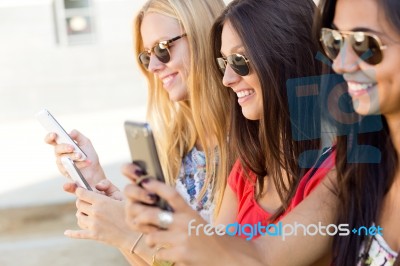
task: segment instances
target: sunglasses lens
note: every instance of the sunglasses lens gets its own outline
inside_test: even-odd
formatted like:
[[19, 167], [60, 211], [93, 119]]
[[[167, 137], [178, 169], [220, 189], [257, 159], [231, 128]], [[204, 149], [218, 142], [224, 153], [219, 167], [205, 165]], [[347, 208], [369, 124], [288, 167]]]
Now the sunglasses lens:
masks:
[[142, 65], [143, 63], [143, 66], [147, 69], [148, 69], [150, 61], [150, 57], [149, 53], [145, 51], [145, 52], [140, 53], [139, 56], [139, 60]]
[[222, 58], [217, 58], [217, 60], [218, 66], [222, 73], [223, 75], [225, 72], [226, 68], [226, 64], [224, 59]]
[[[359, 56], [361, 60], [365, 61], [366, 63], [374, 65], [380, 63], [383, 57], [379, 41], [375, 37], [368, 35], [363, 32], [354, 32], [349, 34], [348, 41], [349, 41], [354, 52]], [[335, 60], [338, 55], [343, 44], [343, 39], [342, 35], [339, 31], [325, 28], [321, 29], [321, 42], [323, 47], [326, 54], [331, 60]]]
[[170, 60], [170, 56], [169, 52], [167, 48], [167, 45], [162, 43], [159, 43], [159, 44], [155, 46], [154, 51], [155, 54], [158, 59], [163, 63], [168, 63]]
[[341, 34], [337, 31], [329, 29], [322, 29], [321, 32], [321, 42], [324, 50], [327, 56], [332, 60], [334, 60], [338, 55], [340, 51], [342, 44], [342, 38]]
[[238, 75], [245, 76], [249, 74], [249, 67], [246, 61], [245, 57], [239, 54], [233, 54], [229, 56], [228, 56], [227, 60], [231, 67]]
[[359, 57], [364, 61], [370, 64], [374, 65], [379, 63], [382, 59], [382, 52], [380, 48], [379, 42], [374, 37], [366, 35], [362, 32], [355, 32], [350, 39], [352, 47], [352, 48]]

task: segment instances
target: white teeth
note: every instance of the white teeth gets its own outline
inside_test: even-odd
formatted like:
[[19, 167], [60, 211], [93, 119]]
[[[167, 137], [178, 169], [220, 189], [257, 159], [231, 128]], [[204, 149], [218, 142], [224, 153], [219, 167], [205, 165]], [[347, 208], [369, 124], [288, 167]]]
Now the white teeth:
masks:
[[350, 91], [358, 91], [365, 90], [375, 85], [373, 84], [375, 83], [362, 83], [348, 82], [348, 87]]
[[240, 98], [245, 97], [251, 95], [255, 93], [255, 91], [253, 90], [241, 90], [243, 91], [236, 92], [236, 93], [239, 99]]
[[163, 84], [166, 84], [170, 82], [173, 78], [173, 76], [168, 76], [162, 80]]

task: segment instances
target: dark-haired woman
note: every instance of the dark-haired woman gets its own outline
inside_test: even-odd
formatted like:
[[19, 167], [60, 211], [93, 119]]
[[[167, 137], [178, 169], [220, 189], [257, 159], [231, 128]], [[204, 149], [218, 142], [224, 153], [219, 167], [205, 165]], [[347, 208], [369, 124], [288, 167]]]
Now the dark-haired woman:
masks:
[[[348, 125], [350, 129], [346, 137], [337, 138], [337, 167], [340, 196], [343, 208], [339, 215], [338, 223], [347, 223], [353, 228], [376, 226], [383, 229], [380, 234], [376, 232], [368, 235], [359, 236], [354, 234], [346, 237], [336, 236], [334, 243], [335, 265], [393, 265], [396, 260], [400, 263], [398, 256], [400, 248], [400, 163], [399, 159], [400, 145], [400, 2], [396, 0], [330, 0], [321, 2], [322, 18], [318, 26], [321, 42], [328, 57], [333, 60], [333, 70], [344, 77], [354, 110], [359, 116], [354, 125]], [[372, 152], [364, 152], [367, 145]]]

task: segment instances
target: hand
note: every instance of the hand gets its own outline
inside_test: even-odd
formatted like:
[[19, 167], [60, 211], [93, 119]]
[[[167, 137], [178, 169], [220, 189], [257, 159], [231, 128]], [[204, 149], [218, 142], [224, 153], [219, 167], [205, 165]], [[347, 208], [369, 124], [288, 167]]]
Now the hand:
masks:
[[80, 153], [75, 153], [72, 145], [66, 144], [57, 144], [55, 140], [57, 135], [54, 133], [49, 133], [45, 138], [45, 142], [50, 145], [54, 146], [54, 150], [56, 158], [56, 163], [59, 170], [64, 176], [69, 177], [66, 171], [61, 162], [61, 157], [67, 156], [74, 160], [76, 165], [81, 171], [83, 175], [88, 182], [90, 186], [95, 187], [95, 185], [105, 178], [104, 172], [100, 165], [98, 156], [90, 140], [78, 131], [74, 130], [68, 135], [75, 141], [76, 141], [80, 148], [86, 153], [87, 157], [86, 161], [75, 161], [80, 159]]
[[[107, 179], [104, 179], [94, 187], [96, 192], [107, 196], [116, 200], [120, 200], [120, 201], [124, 199], [123, 193], [113, 184]], [[64, 192], [65, 191], [74, 194], [78, 186], [75, 184], [77, 183], [69, 182], [63, 185]]]
[[[128, 185], [125, 189], [126, 203], [125, 207], [126, 217], [126, 222], [133, 230], [137, 230], [147, 234], [146, 239], [146, 243], [150, 246], [165, 246], [167, 243], [167, 248], [162, 249], [157, 252], [156, 258], [159, 260], [164, 260], [176, 262], [176, 265], [215, 265], [262, 265], [259, 255], [252, 243], [237, 237], [211, 235], [204, 234], [204, 227], [207, 223], [196, 212], [191, 209], [175, 189], [163, 183], [154, 180], [150, 180], [142, 184], [144, 189], [134, 184]], [[159, 214], [163, 211], [155, 207], [147, 206], [140, 202], [152, 204], [151, 195], [158, 195], [167, 201], [174, 210], [172, 214], [173, 220], [165, 230], [157, 229], [162, 225], [159, 220]], [[197, 227], [199, 234], [196, 233]]]
[[132, 244], [133, 240], [137, 238], [139, 234], [131, 231], [125, 222], [124, 211], [124, 202], [122, 201], [113, 199], [104, 195], [99, 194], [95, 192], [86, 190], [82, 188], [76, 188], [76, 194], [77, 198], [76, 202], [77, 210], [76, 216], [78, 225], [82, 230], [66, 230], [64, 234], [69, 237], [80, 239], [90, 239], [99, 241], [122, 249], [129, 250]]
[[122, 174], [124, 175], [135, 183], [143, 174], [143, 170], [137, 165], [133, 163], [127, 163], [122, 166], [121, 169]]

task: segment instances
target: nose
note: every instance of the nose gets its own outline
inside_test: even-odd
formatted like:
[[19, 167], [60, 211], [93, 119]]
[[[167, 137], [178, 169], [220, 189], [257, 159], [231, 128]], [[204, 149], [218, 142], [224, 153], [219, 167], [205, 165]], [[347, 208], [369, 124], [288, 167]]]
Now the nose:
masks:
[[340, 51], [338, 55], [333, 62], [333, 68], [336, 73], [341, 74], [354, 72], [359, 69], [359, 64], [361, 60], [358, 55], [354, 52], [351, 46], [348, 42], [349, 41], [345, 40], [344, 44]]
[[148, 69], [150, 72], [154, 73], [164, 68], [165, 66], [165, 64], [160, 61], [154, 54], [155, 53], [151, 53], [150, 58]]
[[231, 65], [227, 64], [225, 70], [222, 82], [223, 82], [224, 86], [228, 87], [232, 87], [236, 83], [240, 81], [241, 76], [236, 73], [230, 66]]

